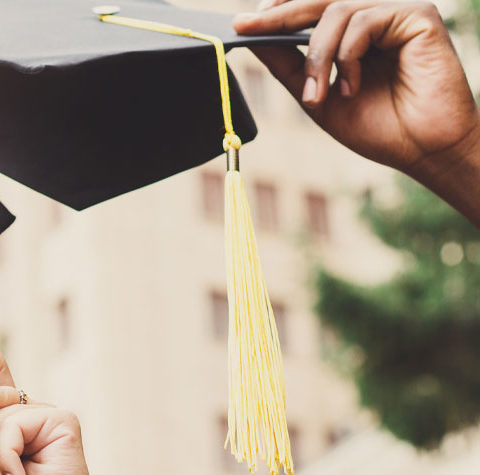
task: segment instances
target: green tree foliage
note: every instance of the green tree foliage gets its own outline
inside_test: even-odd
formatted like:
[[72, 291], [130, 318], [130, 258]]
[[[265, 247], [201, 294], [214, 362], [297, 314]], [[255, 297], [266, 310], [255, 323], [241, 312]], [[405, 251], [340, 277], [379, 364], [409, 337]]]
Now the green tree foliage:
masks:
[[480, 0], [470, 0], [470, 4], [472, 12], [472, 19], [473, 19], [478, 38], [480, 39]]
[[455, 31], [461, 34], [475, 31], [479, 40], [480, 40], [480, 0], [460, 0], [456, 6], [456, 12], [452, 17], [444, 18], [444, 22], [448, 29]]
[[325, 271], [321, 272], [318, 281], [319, 300], [316, 308], [323, 323], [337, 334], [338, 345], [354, 348], [362, 356], [352, 370], [363, 404], [377, 412], [384, 426], [398, 437], [422, 448], [435, 448], [446, 433], [474, 424], [480, 419], [480, 233], [473, 225], [433, 194], [403, 176], [397, 183], [403, 199], [393, 207], [385, 208], [379, 205], [371, 195], [366, 196], [361, 214], [373, 231], [385, 244], [398, 250], [404, 258], [405, 266], [391, 281], [375, 287], [360, 286], [344, 281]]
[[[455, 12], [451, 17], [444, 18], [444, 22], [448, 29], [461, 35], [467, 35], [475, 33], [480, 47], [480, 0], [463, 0], [457, 1], [455, 0]], [[479, 91], [474, 91], [478, 103], [480, 104], [480, 96]]]

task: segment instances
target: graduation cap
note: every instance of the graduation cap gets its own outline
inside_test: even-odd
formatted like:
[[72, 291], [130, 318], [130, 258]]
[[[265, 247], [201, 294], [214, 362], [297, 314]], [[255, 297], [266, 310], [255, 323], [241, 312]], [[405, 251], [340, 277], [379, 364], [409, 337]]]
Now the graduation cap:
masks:
[[[212, 45], [197, 39], [158, 34], [138, 29], [127, 30], [101, 24], [91, 10], [92, 4], [83, 0], [2, 0], [0, 10], [0, 173], [77, 210], [81, 210], [203, 163], [222, 153], [223, 126], [216, 61]], [[123, 16], [159, 21], [218, 36], [227, 50], [234, 47], [267, 44], [305, 43], [308, 35], [259, 37], [239, 37], [232, 29], [230, 15], [181, 9], [159, 0], [132, 0], [119, 2]], [[234, 122], [243, 142], [251, 141], [258, 131], [235, 79], [229, 70], [230, 92]], [[11, 223], [11, 215], [0, 209], [0, 233]]]
[[[256, 471], [258, 453], [266, 459], [271, 473], [276, 474], [283, 465], [286, 474], [294, 474], [285, 411], [285, 393], [282, 357], [272, 308], [261, 269], [249, 207], [239, 169], [239, 150], [243, 142], [251, 141], [257, 133], [254, 121], [225, 59], [225, 50], [240, 46], [307, 44], [309, 34], [240, 37], [232, 30], [230, 15], [180, 9], [160, 0], [123, 0], [118, 7], [96, 7], [94, 16], [84, 0], [3, 0], [0, 9], [0, 172], [72, 208], [80, 210], [201, 164], [225, 151], [228, 155], [225, 192], [227, 284], [229, 303], [229, 404], [227, 444], [239, 462], [246, 460], [251, 471]], [[0, 203], [0, 233], [14, 221], [13, 215]]]

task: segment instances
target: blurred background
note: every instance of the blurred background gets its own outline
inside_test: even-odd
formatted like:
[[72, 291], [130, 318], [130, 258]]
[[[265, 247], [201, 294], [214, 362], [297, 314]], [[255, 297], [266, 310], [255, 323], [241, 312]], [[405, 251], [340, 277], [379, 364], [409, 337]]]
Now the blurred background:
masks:
[[[261, 256], [283, 346], [286, 370], [288, 420], [298, 475], [478, 474], [480, 465], [480, 344], [480, 235], [466, 221], [433, 196], [393, 172], [355, 156], [319, 130], [248, 51], [233, 51], [229, 57], [261, 130], [258, 139], [244, 148], [242, 166], [254, 216]], [[8, 358], [18, 384], [33, 397], [75, 410], [82, 422], [87, 457], [92, 474], [247, 474], [223, 448], [227, 427], [227, 311], [223, 247], [223, 156], [201, 167], [108, 202], [78, 214], [6, 178], [0, 177], [1, 197], [20, 218], [0, 239], [0, 347]], [[480, 92], [480, 1], [474, 0], [436, 2], [451, 32], [475, 93]], [[233, 12], [256, 8], [255, 2], [244, 0], [177, 1], [187, 7]]]

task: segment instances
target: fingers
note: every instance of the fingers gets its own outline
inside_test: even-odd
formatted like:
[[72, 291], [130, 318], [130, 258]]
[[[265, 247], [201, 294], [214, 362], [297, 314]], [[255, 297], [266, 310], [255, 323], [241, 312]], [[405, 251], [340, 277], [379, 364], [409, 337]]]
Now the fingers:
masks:
[[5, 387], [0, 387], [0, 409], [16, 404], [20, 404], [20, 394], [18, 390], [12, 387], [3, 386]]
[[[244, 16], [237, 16], [233, 25], [240, 34], [257, 34], [295, 31], [318, 22], [312, 35], [305, 65], [305, 82], [302, 95], [298, 91], [298, 82], [302, 75], [295, 69], [299, 62], [291, 52], [282, 54], [278, 49], [259, 54], [260, 58], [297, 98], [301, 96], [306, 107], [315, 108], [326, 99], [330, 88], [330, 79], [334, 61], [339, 71], [338, 85], [340, 94], [346, 97], [355, 97], [361, 89], [362, 59], [373, 46], [383, 50], [401, 48], [419, 35], [426, 35], [443, 30], [442, 21], [435, 7], [431, 4], [423, 2], [382, 2], [378, 0], [352, 1], [317, 0], [273, 0], [273, 8]], [[283, 60], [288, 63], [284, 68], [280, 64]]]
[[376, 7], [356, 11], [351, 17], [347, 28], [341, 40], [337, 54], [337, 64], [341, 75], [349, 85], [352, 96], [357, 94], [360, 88], [361, 60], [373, 46], [381, 50], [391, 50], [404, 46], [412, 40], [419, 39], [422, 35], [436, 38], [445, 31], [441, 18], [433, 4], [427, 4], [410, 5], [392, 4], [383, 4]]
[[353, 61], [362, 58], [372, 45], [383, 50], [391, 49], [403, 46], [415, 38], [423, 34], [430, 34], [444, 30], [441, 18], [433, 4], [417, 4], [404, 6], [399, 3], [379, 5], [375, 8], [370, 8], [357, 11], [352, 15], [347, 29], [342, 39], [337, 55], [341, 62]]
[[83, 449], [80, 424], [77, 417], [69, 411], [41, 406], [14, 406], [0, 411], [0, 470], [1, 474], [21, 475], [38, 473], [66, 473], [80, 475], [88, 475]]
[[289, 91], [298, 101], [302, 101], [302, 93], [305, 82], [305, 55], [295, 47], [256, 47], [251, 50], [265, 65], [270, 71]]
[[4, 474], [19, 475], [24, 475], [26, 472], [22, 461], [22, 457], [34, 452], [29, 451], [25, 448], [34, 441], [40, 434], [48, 420], [48, 415], [43, 407], [29, 406], [13, 406], [0, 411], [0, 473]]
[[4, 356], [0, 352], [0, 386], [9, 386], [14, 387], [15, 385], [13, 379], [6, 361]]
[[256, 13], [246, 13], [237, 15], [234, 19], [233, 26], [238, 33], [243, 35], [262, 34], [285, 32], [292, 32], [311, 27], [316, 24], [325, 8], [335, 0], [296, 0], [283, 3], [273, 8]]
[[400, 48], [421, 35], [427, 35], [444, 30], [440, 16], [433, 5], [422, 3], [386, 3], [353, 1], [335, 3], [326, 8], [312, 36], [306, 62], [306, 73], [307, 79], [305, 90], [313, 88], [309, 79], [313, 78], [317, 81], [316, 94], [306, 105], [312, 108], [316, 107], [326, 99], [331, 84], [329, 84], [333, 62], [337, 64], [339, 91], [343, 97], [355, 97], [361, 89], [362, 60], [373, 46], [381, 50], [393, 50]]
[[[24, 458], [35, 454], [40, 456], [41, 451], [56, 443], [58, 451], [65, 453], [72, 452], [71, 460], [66, 460], [71, 468], [78, 462], [79, 467], [84, 462], [81, 438], [81, 430], [77, 417], [71, 412], [41, 405], [23, 406], [16, 405], [0, 411], [0, 473], [4, 474], [19, 475], [25, 474], [24, 466], [28, 466], [28, 461]], [[49, 473], [47, 466], [58, 466], [61, 460], [58, 456], [53, 457], [53, 449], [50, 455], [53, 459], [47, 462], [47, 453], [41, 455], [42, 461], [45, 465], [45, 473]], [[79, 471], [73, 473], [88, 473], [85, 471]]]
[[[282, 31], [293, 31], [307, 26], [320, 19], [312, 35], [305, 65], [305, 84], [301, 95], [296, 90], [298, 86], [295, 80], [295, 98], [301, 96], [306, 107], [315, 108], [326, 99], [330, 86], [330, 79], [334, 60], [337, 64], [342, 77], [339, 82], [341, 93], [347, 97], [352, 97], [359, 92], [361, 80], [361, 66], [359, 60], [345, 61], [337, 61], [337, 54], [339, 46], [353, 16], [357, 12], [378, 5], [379, 0], [359, 1], [304, 0], [295, 0], [259, 14], [243, 19], [239, 16], [233, 24], [239, 33], [268, 33]], [[281, 61], [280, 51], [276, 53], [276, 58], [271, 59], [276, 65]], [[263, 54], [262, 60], [267, 66], [270, 59]], [[281, 81], [285, 84], [285, 76], [280, 74]], [[288, 87], [291, 92], [292, 87]]]
[[21, 458], [24, 448], [24, 438], [20, 426], [11, 419], [2, 420], [2, 427], [0, 433], [0, 473], [4, 474], [19, 475], [25, 475], [25, 470], [22, 464]]
[[336, 56], [336, 63], [341, 77], [340, 82], [342, 95], [349, 97], [353, 97], [359, 92], [361, 85], [361, 60], [366, 54], [372, 45], [379, 46], [378, 42], [381, 37], [387, 34], [387, 29], [391, 26], [395, 16], [395, 10], [380, 7], [361, 10], [356, 11], [351, 17], [347, 27], [341, 39]]
[[[315, 105], [325, 100], [328, 93], [332, 67], [337, 55], [338, 48], [353, 15], [364, 8], [368, 8], [379, 3], [375, 1], [367, 2], [350, 1], [333, 3], [326, 8], [319, 22], [312, 35], [306, 62], [306, 75], [315, 79], [317, 83], [316, 94], [310, 104]], [[360, 64], [349, 64], [339, 65], [352, 81], [347, 83], [342, 82], [342, 92], [347, 96], [352, 96], [356, 94], [360, 86]]]

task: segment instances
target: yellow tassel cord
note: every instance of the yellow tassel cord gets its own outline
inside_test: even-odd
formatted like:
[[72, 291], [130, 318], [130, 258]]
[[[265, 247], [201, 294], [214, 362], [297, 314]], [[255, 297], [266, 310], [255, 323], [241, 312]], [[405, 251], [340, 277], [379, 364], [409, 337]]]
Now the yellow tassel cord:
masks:
[[271, 474], [278, 474], [278, 464], [283, 465], [286, 474], [294, 474], [286, 419], [284, 373], [279, 340], [273, 312], [267, 291], [258, 255], [256, 241], [247, 198], [241, 175], [238, 171], [227, 171], [225, 192], [225, 228], [229, 309], [229, 392], [230, 402], [228, 418], [229, 430], [226, 445], [230, 442], [232, 452], [239, 462], [246, 460], [251, 472], [255, 471], [257, 463], [256, 455], [259, 451], [262, 458], [266, 457]]
[[109, 23], [204, 40], [214, 44], [217, 57], [225, 129], [224, 148], [228, 156], [228, 168], [225, 185], [225, 231], [229, 312], [229, 395], [228, 432], [225, 448], [230, 444], [232, 453], [238, 462], [247, 461], [250, 472], [255, 472], [257, 468], [257, 454], [267, 460], [271, 475], [277, 475], [281, 466], [288, 475], [294, 474], [286, 417], [284, 373], [279, 340], [273, 312], [259, 260], [256, 241], [248, 201], [241, 176], [238, 170], [238, 152], [242, 142], [233, 130], [226, 58], [223, 42], [220, 38], [161, 23], [117, 16], [100, 14], [100, 20]]

